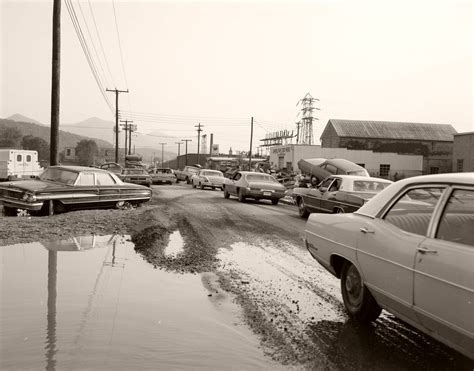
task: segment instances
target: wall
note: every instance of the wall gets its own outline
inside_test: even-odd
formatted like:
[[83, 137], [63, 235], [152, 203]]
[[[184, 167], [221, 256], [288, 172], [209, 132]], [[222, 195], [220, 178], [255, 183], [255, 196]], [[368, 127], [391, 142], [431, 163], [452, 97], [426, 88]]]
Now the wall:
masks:
[[297, 164], [300, 159], [317, 158], [343, 158], [354, 162], [358, 164], [363, 164], [372, 176], [379, 176], [380, 164], [386, 164], [390, 165], [390, 172], [388, 178], [393, 179], [396, 173], [399, 178], [418, 175], [422, 174], [423, 168], [423, 156], [419, 155], [402, 155], [394, 153], [381, 153], [364, 150], [349, 150], [345, 148], [323, 148], [319, 146], [300, 145], [292, 144], [291, 145], [272, 147], [270, 150], [270, 164], [277, 169], [279, 162], [290, 163], [295, 172], [299, 171]]
[[474, 172], [474, 132], [467, 133], [461, 133], [454, 136], [453, 154], [452, 169], [454, 172], [458, 172], [458, 160], [463, 160], [463, 172]]

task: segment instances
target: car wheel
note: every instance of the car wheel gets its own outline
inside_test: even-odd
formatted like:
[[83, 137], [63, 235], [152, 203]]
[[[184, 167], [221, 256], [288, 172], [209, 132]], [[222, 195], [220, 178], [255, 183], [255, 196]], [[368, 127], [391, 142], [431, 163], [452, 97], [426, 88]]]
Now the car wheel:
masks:
[[191, 183], [189, 178], [187, 176], [186, 178], [186, 183], [189, 184]]
[[271, 202], [273, 205], [277, 205], [279, 201], [279, 199], [277, 198], [273, 198], [272, 200], [271, 198]]
[[299, 198], [298, 201], [298, 212], [300, 217], [303, 218], [307, 218], [309, 215], [310, 214], [306, 208], [303, 198]]
[[226, 188], [222, 189], [224, 190], [224, 198], [228, 199], [230, 196], [230, 195]]
[[238, 192], [238, 198], [239, 202], [245, 202], [245, 197], [244, 197], [242, 189], [239, 189]]
[[334, 213], [345, 213], [344, 209], [342, 208], [338, 208], [340, 207], [334, 209]]
[[196, 188], [196, 186], [194, 182], [192, 182], [192, 188]]
[[5, 207], [4, 205], [3, 210], [4, 217], [5, 216], [17, 216], [18, 212], [18, 210], [17, 208], [9, 207]]
[[201, 190], [205, 190], [203, 189], [205, 188], [203, 184], [199, 183], [201, 184], [199, 185]]
[[47, 216], [53, 216], [55, 213], [55, 205], [53, 200], [47, 200], [43, 202], [43, 205], [40, 211], [40, 215]]
[[341, 277], [341, 288], [344, 304], [347, 311], [350, 316], [359, 321], [365, 323], [373, 321], [377, 319], [381, 312], [381, 308], [376, 302], [372, 295], [364, 284], [357, 268], [351, 262], [346, 262], [342, 268]]

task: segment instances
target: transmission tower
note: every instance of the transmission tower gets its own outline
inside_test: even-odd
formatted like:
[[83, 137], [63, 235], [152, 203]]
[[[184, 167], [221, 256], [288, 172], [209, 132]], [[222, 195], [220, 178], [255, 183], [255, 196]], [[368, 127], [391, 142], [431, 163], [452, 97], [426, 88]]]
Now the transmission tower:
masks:
[[297, 105], [301, 103], [301, 118], [298, 127], [298, 131], [297, 144], [304, 144], [311, 145], [314, 143], [313, 134], [313, 120], [318, 120], [318, 118], [313, 117], [313, 110], [319, 110], [319, 108], [314, 107], [313, 103], [320, 100], [312, 97], [308, 92], [304, 97], [298, 101]]

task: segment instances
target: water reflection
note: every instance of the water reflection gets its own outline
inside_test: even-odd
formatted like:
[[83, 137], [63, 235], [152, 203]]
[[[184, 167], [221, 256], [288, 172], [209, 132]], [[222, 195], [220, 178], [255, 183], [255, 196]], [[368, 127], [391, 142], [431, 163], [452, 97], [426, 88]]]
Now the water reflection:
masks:
[[0, 247], [2, 299], [0, 303], [0, 341], [1, 345], [0, 369], [31, 369], [44, 368], [48, 370], [63, 369], [175, 369], [192, 368], [215, 369], [233, 368], [240, 369], [256, 369], [275, 368], [275, 364], [264, 356], [257, 337], [239, 320], [240, 310], [216, 285], [203, 285], [203, 281], [218, 282], [212, 274], [204, 280], [201, 275], [177, 274], [156, 270], [135, 252], [133, 244], [118, 236], [89, 236], [60, 241]]

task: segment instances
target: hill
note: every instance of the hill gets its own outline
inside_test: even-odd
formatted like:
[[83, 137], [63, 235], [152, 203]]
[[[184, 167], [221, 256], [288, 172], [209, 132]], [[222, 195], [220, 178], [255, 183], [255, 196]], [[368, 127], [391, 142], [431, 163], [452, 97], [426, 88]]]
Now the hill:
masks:
[[[44, 139], [48, 144], [50, 141], [50, 127], [28, 122], [16, 121], [9, 119], [0, 119], [0, 128], [14, 128], [19, 129], [23, 136], [30, 135]], [[110, 148], [114, 146], [110, 143], [103, 140], [79, 135], [64, 131], [65, 130], [59, 130], [59, 149], [60, 151], [67, 147], [75, 147], [79, 141], [86, 139], [95, 141], [100, 148]], [[17, 116], [24, 117], [19, 115]]]
[[6, 119], [20, 122], [31, 123], [43, 126], [48, 126], [40, 122], [20, 114], [15, 114], [11, 116]]

